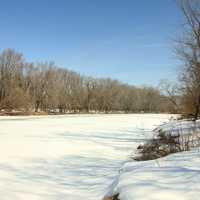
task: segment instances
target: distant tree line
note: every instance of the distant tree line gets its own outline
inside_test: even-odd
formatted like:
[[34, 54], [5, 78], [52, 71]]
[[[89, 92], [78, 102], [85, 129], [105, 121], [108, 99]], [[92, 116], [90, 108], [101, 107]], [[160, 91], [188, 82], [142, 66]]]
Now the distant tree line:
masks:
[[15, 110], [19, 111], [50, 112], [57, 112], [61, 113], [72, 112], [118, 112], [122, 111], [127, 112], [176, 112], [174, 105], [170, 102], [166, 96], [162, 95], [160, 91], [156, 88], [150, 87], [137, 87], [122, 83], [116, 80], [113, 80], [109, 78], [95, 78], [83, 76], [73, 71], [58, 67], [53, 63], [46, 62], [42, 63], [29, 63], [24, 59], [23, 55], [11, 49], [5, 49], [0, 55], [0, 111], [11, 111]]

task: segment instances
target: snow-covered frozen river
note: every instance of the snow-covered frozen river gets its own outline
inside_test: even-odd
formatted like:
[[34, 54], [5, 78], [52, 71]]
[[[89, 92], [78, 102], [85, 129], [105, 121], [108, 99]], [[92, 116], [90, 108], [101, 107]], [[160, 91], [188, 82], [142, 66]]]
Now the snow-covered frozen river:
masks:
[[171, 115], [145, 114], [122, 114], [120, 115], [78, 115], [30, 117], [0, 117], [0, 200], [78, 200], [82, 199], [93, 200], [101, 200], [123, 163], [127, 161], [136, 146], [145, 139], [151, 135], [151, 130], [161, 123], [167, 121]]

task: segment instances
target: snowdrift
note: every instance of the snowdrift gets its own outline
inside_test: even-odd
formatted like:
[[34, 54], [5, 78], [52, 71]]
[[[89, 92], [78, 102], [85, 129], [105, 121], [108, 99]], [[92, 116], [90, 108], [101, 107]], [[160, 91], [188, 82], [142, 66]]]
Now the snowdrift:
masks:
[[192, 150], [169, 155], [165, 157], [154, 160], [136, 162], [138, 161], [133, 161], [125, 163], [121, 169], [119, 176], [116, 177], [115, 180], [108, 190], [106, 196], [112, 196], [119, 193], [119, 199], [122, 200], [189, 200], [195, 200], [199, 199], [200, 191], [200, 154], [198, 145], [199, 143], [199, 132], [200, 121], [196, 121], [196, 122], [184, 120], [180, 121], [174, 121], [174, 120], [167, 123], [161, 125], [154, 129], [154, 137], [155, 139], [161, 130], [167, 134], [170, 134], [175, 136], [179, 136], [183, 139], [180, 141], [188, 141], [193, 144], [192, 140], [197, 141], [194, 149], [191, 145]]

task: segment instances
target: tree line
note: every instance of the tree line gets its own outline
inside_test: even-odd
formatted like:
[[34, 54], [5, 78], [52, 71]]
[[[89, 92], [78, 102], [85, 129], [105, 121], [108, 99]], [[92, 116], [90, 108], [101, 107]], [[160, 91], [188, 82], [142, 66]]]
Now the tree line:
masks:
[[157, 88], [144, 86], [145, 87], [138, 87], [122, 83], [119, 81], [108, 78], [96, 78], [83, 76], [78, 73], [62, 68], [60, 68], [51, 62], [30, 63], [26, 61], [21, 53], [19, 53], [12, 49], [5, 49], [0, 55], [0, 111], [26, 111], [37, 112], [42, 111], [50, 113], [57, 112], [61, 113], [74, 112], [157, 112], [174, 112], [174, 107], [168, 100]]

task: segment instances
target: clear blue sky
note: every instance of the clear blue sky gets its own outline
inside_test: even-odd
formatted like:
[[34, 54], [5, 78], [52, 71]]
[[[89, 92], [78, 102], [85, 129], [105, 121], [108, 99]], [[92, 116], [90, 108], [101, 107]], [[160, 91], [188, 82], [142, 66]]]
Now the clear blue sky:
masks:
[[157, 85], [160, 79], [174, 79], [176, 76], [177, 62], [174, 57], [172, 51], [172, 38], [181, 24], [182, 16], [174, 0], [15, 0], [0, 0], [0, 48], [1, 52], [5, 48], [12, 48], [24, 54], [28, 61], [55, 61], [59, 66], [74, 70], [82, 74], [100, 77], [111, 77], [131, 84], [140, 85], [146, 84]]

